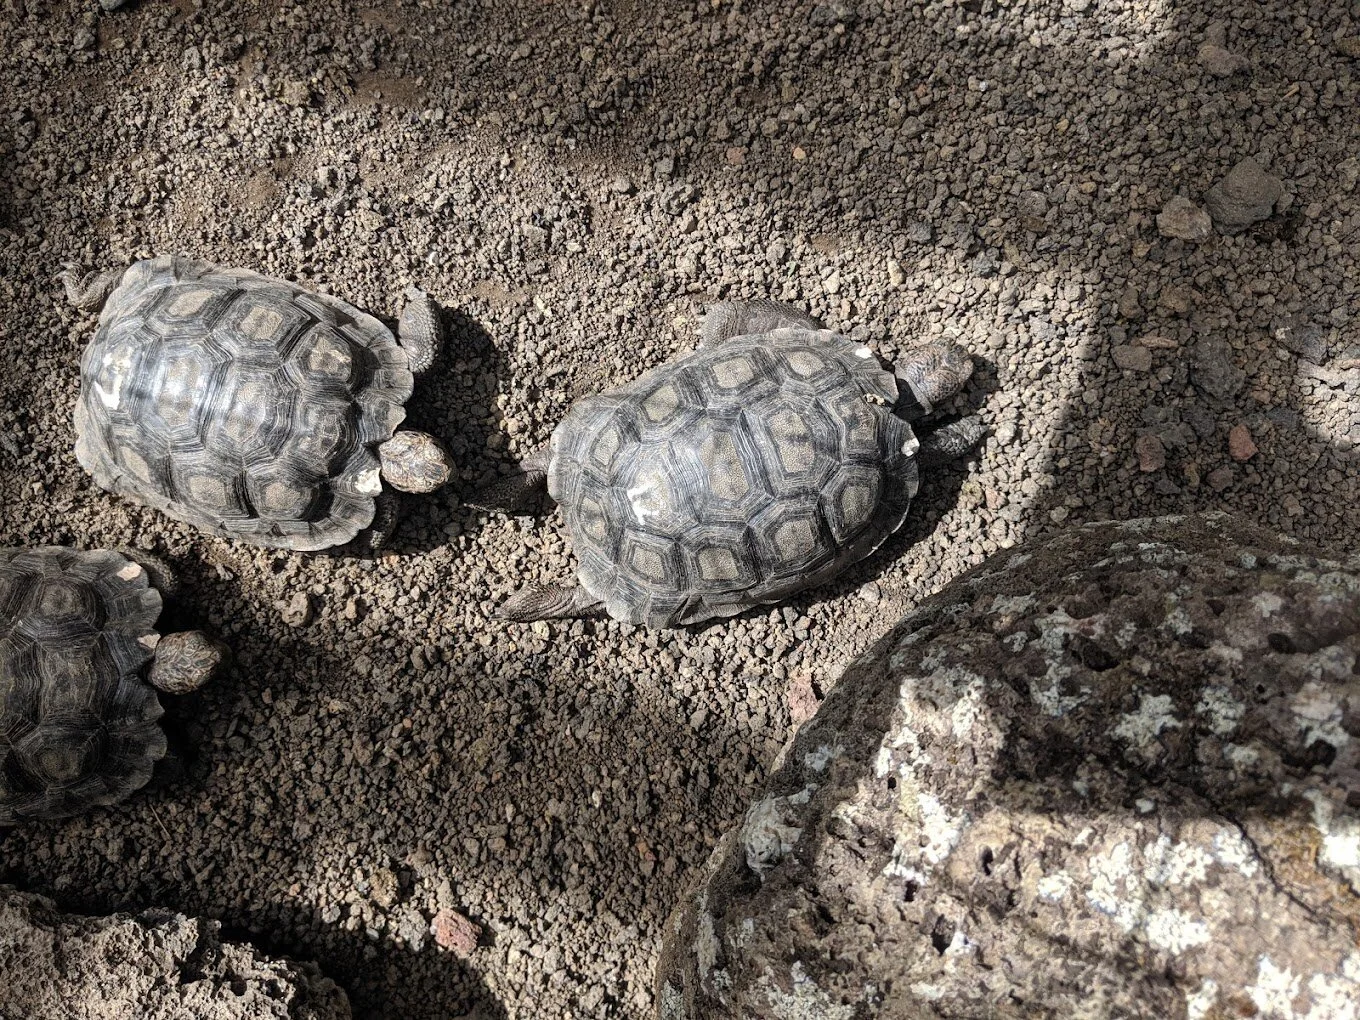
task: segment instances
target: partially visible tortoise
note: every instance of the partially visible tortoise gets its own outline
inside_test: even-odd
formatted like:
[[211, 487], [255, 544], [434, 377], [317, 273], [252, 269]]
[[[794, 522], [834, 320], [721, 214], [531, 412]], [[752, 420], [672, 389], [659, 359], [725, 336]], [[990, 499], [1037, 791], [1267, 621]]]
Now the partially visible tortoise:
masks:
[[575, 403], [545, 448], [525, 459], [517, 472], [482, 491], [472, 505], [511, 511], [544, 482], [563, 512], [577, 558], [579, 586], [530, 586], [513, 595], [496, 613], [507, 620], [528, 620], [604, 611], [618, 620], [661, 628], [729, 616], [821, 583], [878, 548], [903, 522], [918, 487], [918, 466], [954, 458], [973, 448], [983, 432], [975, 416], [924, 432], [919, 442], [911, 424], [961, 388], [972, 372], [972, 358], [955, 343], [937, 342], [914, 350], [889, 371], [868, 348], [826, 329], [793, 307], [767, 301], [718, 304], [706, 315], [700, 349], [650, 371], [632, 382]]
[[81, 391], [75, 414], [77, 459], [101, 487], [142, 502], [212, 533], [268, 547], [314, 550], [346, 543], [368, 528], [373, 546], [384, 542], [395, 521], [395, 496], [383, 493], [381, 480], [408, 492], [429, 492], [449, 480], [452, 463], [434, 438], [420, 431], [398, 431], [415, 376], [434, 362], [440, 340], [435, 305], [424, 292], [412, 287], [399, 323], [400, 342], [381, 322], [333, 296], [311, 292], [291, 283], [182, 257], [163, 256], [104, 274], [63, 274], [69, 298], [82, 309], [102, 308], [99, 325], [81, 360]]
[[168, 745], [158, 721], [163, 713], [155, 689], [174, 694], [191, 691], [210, 678], [222, 661], [226, 649], [197, 630], [159, 636], [154, 627], [163, 605], [160, 593], [150, 583], [147, 569], [123, 553], [107, 550], [83, 552], [56, 546], [27, 549], [0, 549], [0, 826], [26, 819], [58, 819], [92, 807], [117, 803], [147, 783]]

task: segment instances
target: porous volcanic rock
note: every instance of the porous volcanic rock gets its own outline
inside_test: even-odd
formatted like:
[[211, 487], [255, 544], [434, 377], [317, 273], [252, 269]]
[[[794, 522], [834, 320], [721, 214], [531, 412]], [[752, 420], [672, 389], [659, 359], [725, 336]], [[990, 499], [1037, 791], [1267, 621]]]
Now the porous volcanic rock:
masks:
[[221, 942], [218, 922], [167, 912], [118, 913], [100, 918], [63, 913], [47, 898], [0, 885], [0, 1016], [39, 1020], [161, 1020], [190, 1017], [200, 1020], [348, 1020], [351, 1013], [346, 995], [313, 964], [266, 958], [247, 945]]
[[924, 603], [847, 671], [815, 717], [798, 732], [761, 798], [720, 842], [698, 886], [669, 922], [657, 983], [661, 1018], [874, 1017], [1355, 1017], [1360, 1010], [1360, 772], [1360, 559], [1333, 561], [1224, 513], [1084, 525], [997, 555]]

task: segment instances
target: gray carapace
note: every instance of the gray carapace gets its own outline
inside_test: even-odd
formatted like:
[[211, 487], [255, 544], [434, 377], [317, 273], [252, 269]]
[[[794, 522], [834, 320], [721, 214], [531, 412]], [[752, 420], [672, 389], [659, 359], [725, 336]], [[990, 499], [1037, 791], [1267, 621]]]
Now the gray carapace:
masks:
[[395, 521], [395, 496], [382, 490], [384, 479], [396, 489], [426, 493], [448, 481], [453, 466], [437, 440], [422, 432], [398, 430], [415, 377], [434, 361], [440, 341], [437, 311], [427, 294], [412, 287], [399, 322], [399, 341], [383, 323], [339, 299], [246, 270], [227, 269], [189, 258], [163, 256], [104, 274], [64, 274], [68, 297], [82, 309], [102, 308], [99, 325], [81, 360], [81, 391], [75, 414], [77, 458], [99, 485], [217, 535], [269, 547], [314, 550], [347, 543], [366, 529], [375, 547], [386, 538]]
[[912, 427], [969, 379], [973, 360], [960, 346], [942, 341], [917, 348], [889, 370], [869, 348], [829, 330], [791, 306], [769, 301], [718, 304], [707, 312], [700, 349], [652, 370], [632, 382], [575, 403], [545, 448], [525, 459], [518, 470], [468, 500], [474, 506], [513, 512], [543, 484], [562, 509], [578, 562], [578, 585], [526, 586], [498, 609], [502, 619], [525, 620], [605, 612], [618, 620], [661, 628], [729, 616], [821, 583], [870, 553], [902, 525], [918, 486], [918, 468], [967, 453], [984, 432], [976, 416], [916, 433]]

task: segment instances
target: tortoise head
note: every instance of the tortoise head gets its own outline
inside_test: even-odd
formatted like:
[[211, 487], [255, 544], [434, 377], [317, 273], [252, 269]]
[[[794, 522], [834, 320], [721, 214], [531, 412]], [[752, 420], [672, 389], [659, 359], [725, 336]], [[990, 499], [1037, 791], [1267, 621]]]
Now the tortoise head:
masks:
[[960, 390], [972, 374], [974, 365], [971, 355], [960, 345], [947, 341], [938, 341], [911, 350], [894, 365], [894, 373], [900, 383], [905, 383], [911, 395], [920, 406], [922, 414], [930, 413], [934, 407]]
[[196, 689], [211, 679], [229, 658], [228, 648], [202, 632], [195, 630], [169, 634], [161, 637], [155, 647], [154, 658], [147, 679], [154, 688], [171, 694], [182, 694]]
[[402, 430], [378, 447], [382, 477], [397, 489], [408, 492], [423, 493], [438, 489], [450, 480], [453, 468], [451, 457], [434, 437], [426, 433], [413, 430]]

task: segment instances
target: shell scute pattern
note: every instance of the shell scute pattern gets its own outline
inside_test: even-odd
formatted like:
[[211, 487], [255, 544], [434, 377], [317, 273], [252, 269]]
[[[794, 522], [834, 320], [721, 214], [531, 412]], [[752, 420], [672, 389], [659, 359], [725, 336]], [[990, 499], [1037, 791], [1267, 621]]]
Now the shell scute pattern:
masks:
[[157, 721], [163, 712], [154, 691], [139, 678], [157, 641], [153, 627], [162, 607], [159, 593], [149, 586], [146, 572], [115, 552], [45, 548], [25, 550], [0, 550], [0, 825], [25, 817], [61, 818], [90, 806], [116, 802], [146, 782], [156, 761], [165, 754], [165, 737]]
[[811, 583], [873, 550], [901, 524], [916, 486], [914, 435], [908, 423], [866, 400], [867, 395], [892, 403], [897, 384], [865, 348], [828, 331], [781, 329], [697, 350], [607, 393], [579, 401], [553, 436], [548, 489], [562, 507], [580, 563], [579, 580], [618, 619], [661, 627], [732, 614]]
[[348, 541], [373, 521], [375, 496], [381, 491], [376, 446], [390, 438], [403, 419], [414, 381], [405, 355], [386, 326], [342, 301], [243, 270], [230, 270], [179, 257], [161, 257], [131, 266], [105, 305], [96, 334], [82, 357], [82, 394], [76, 411], [77, 457], [100, 485], [222, 536], [246, 538], [259, 544], [311, 550]]

